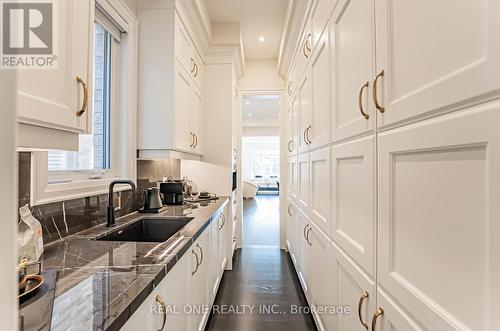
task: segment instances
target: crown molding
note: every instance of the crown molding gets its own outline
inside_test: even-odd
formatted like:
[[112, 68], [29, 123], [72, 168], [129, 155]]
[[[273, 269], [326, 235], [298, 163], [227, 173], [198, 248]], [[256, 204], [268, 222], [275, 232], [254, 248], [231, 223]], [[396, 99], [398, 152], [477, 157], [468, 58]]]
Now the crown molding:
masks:
[[214, 45], [210, 46], [206, 54], [206, 64], [233, 64], [235, 68], [236, 75], [239, 79], [243, 75], [245, 67], [244, 56], [242, 50], [241, 44], [230, 44], [226, 45]]

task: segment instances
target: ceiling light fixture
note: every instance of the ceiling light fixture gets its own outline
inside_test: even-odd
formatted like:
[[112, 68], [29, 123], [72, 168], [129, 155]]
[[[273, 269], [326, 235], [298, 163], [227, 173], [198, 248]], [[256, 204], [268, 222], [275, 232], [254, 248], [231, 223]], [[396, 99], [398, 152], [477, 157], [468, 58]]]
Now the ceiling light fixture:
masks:
[[247, 100], [246, 105], [250, 105], [251, 104], [249, 100], [248, 102]]
[[252, 116], [251, 112], [250, 114], [248, 114], [249, 117], [253, 117]]
[[260, 41], [258, 42], [264, 42], [265, 40], [264, 36], [260, 36], [258, 40]]

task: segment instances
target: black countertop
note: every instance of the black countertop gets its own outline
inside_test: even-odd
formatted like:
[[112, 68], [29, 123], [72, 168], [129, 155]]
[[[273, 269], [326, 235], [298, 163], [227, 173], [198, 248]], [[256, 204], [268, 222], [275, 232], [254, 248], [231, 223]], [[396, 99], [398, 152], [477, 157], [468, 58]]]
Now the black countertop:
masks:
[[[57, 270], [56, 290], [52, 317], [51, 330], [119, 330], [129, 318], [189, 248], [192, 244], [223, 209], [229, 200], [226, 196], [214, 201], [178, 206], [171, 206], [164, 212], [157, 214], [131, 214], [116, 220], [116, 226], [111, 229], [101, 225], [79, 233], [60, 241], [46, 246], [42, 259], [43, 270]], [[118, 229], [141, 218], [154, 218], [166, 216], [186, 216], [195, 218], [180, 231], [164, 243], [96, 241], [92, 239]], [[43, 313], [36, 316], [23, 316], [33, 325], [32, 319], [38, 319], [43, 326]]]

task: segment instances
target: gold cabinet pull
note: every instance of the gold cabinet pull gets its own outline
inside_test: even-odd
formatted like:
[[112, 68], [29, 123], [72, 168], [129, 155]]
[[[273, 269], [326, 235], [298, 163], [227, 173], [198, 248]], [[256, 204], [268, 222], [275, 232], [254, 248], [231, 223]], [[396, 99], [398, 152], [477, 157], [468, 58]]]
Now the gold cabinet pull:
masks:
[[287, 147], [288, 145], [288, 151], [291, 153], [293, 150], [291, 146], [291, 145], [293, 142], [293, 140], [291, 140], [289, 141]]
[[194, 142], [192, 148], [196, 148], [198, 144], [198, 138], [196, 134], [194, 132], [193, 134]]
[[312, 35], [310, 32], [305, 39], [303, 47], [303, 52], [305, 57], [308, 58], [310, 55], [312, 49], [309, 45], [309, 40], [311, 39]]
[[161, 328], [157, 329], [157, 331], [163, 331], [166, 323], [167, 318], [166, 314], [167, 314], [166, 310], [166, 306], [164, 301], [160, 294], [159, 293], [156, 297], [156, 302], [158, 303], [162, 306], [162, 310], [163, 320]]
[[362, 306], [364, 302], [368, 297], [369, 299], [369, 294], [366, 290], [361, 296], [358, 303], [358, 316], [361, 323], [368, 331], [369, 326], [368, 323], [364, 322], [362, 316]]
[[365, 119], [369, 119], [369, 115], [365, 112], [363, 106], [363, 102], [362, 98], [364, 89], [367, 88], [368, 88], [369, 84], [368, 80], [361, 88], [359, 92], [358, 99], [358, 101], [359, 109], [362, 115]]
[[83, 102], [82, 106], [80, 110], [76, 112], [77, 117], [81, 117], [88, 107], [88, 89], [87, 85], [83, 79], [81, 77], [77, 76], [77, 82], [81, 84], [83, 88]]
[[307, 240], [306, 234], [306, 230], [309, 226], [310, 225], [306, 225], [304, 228], [303, 233], [305, 239]]
[[293, 93], [291, 89], [292, 82], [289, 82], [288, 84], [287, 91], [289, 96], [291, 96]]
[[307, 137], [306, 138], [307, 129], [309, 128], [306, 128], [303, 133], [303, 138], [305, 143], [308, 144]]
[[287, 209], [288, 211], [289, 216], [293, 217], [292, 213], [291, 212], [292, 205], [290, 204], [289, 204]]
[[381, 105], [379, 104], [378, 99], [377, 88], [378, 80], [379, 78], [384, 76], [384, 70], [383, 70], [376, 76], [372, 89], [372, 94], [374, 103], [376, 107], [380, 112], [380, 113], [384, 113], [385, 112], [385, 108]]
[[310, 130], [312, 127], [310, 124], [306, 130], [306, 136], [308, 144], [312, 144], [312, 141], [311, 141], [309, 133], [310, 133]]
[[383, 309], [379, 307], [376, 312], [373, 316], [372, 320], [371, 331], [375, 331], [376, 327], [377, 319], [384, 314], [384, 310]]
[[192, 255], [193, 253], [196, 259], [196, 267], [194, 271], [192, 271], [192, 275], [194, 275], [198, 270], [200, 264], [198, 255], [193, 249], [192, 251]]
[[198, 243], [197, 246], [199, 248], [200, 252], [200, 259], [199, 264], [201, 265], [203, 261], [204, 257], [203, 250], [202, 248]]
[[195, 140], [194, 135], [191, 131], [190, 134], [192, 137], [192, 143], [190, 145], [191, 148], [194, 147], [194, 138]]
[[196, 65], [194, 60], [195, 59], [191, 58], [192, 69], [191, 69], [190, 73], [193, 74], [195, 70]]
[[309, 234], [312, 230], [312, 229], [310, 226], [308, 230], [306, 233], [306, 240], [309, 245], [312, 246], [312, 244], [309, 239]]

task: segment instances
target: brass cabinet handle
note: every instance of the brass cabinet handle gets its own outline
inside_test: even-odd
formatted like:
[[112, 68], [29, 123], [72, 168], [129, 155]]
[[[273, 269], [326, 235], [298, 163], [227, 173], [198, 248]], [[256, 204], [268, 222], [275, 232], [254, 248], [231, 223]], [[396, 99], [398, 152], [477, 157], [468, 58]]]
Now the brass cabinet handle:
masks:
[[383, 309], [379, 307], [376, 312], [373, 316], [372, 320], [371, 331], [375, 331], [376, 327], [377, 319], [384, 314], [384, 310]]
[[195, 70], [194, 77], [197, 77], [199, 72], [199, 68], [197, 64], [195, 62]]
[[292, 218], [293, 216], [293, 214], [291, 212], [292, 205], [290, 204], [289, 204], [287, 209], [288, 213]]
[[221, 224], [220, 224], [218, 229], [221, 230], [222, 230], [223, 226], [224, 228], [225, 222], [225, 217], [222, 213], [219, 217], [220, 221], [221, 219]]
[[312, 230], [312, 229], [310, 226], [308, 230], [306, 233], [306, 240], [309, 245], [312, 246], [312, 244], [309, 239], [309, 234]]
[[368, 88], [369, 84], [368, 80], [361, 88], [359, 92], [358, 99], [358, 101], [359, 109], [361, 113], [365, 119], [369, 119], [369, 115], [368, 114], [364, 112], [362, 98], [364, 89], [367, 88]]
[[196, 148], [198, 145], [198, 139], [197, 134], [194, 134], [193, 132], [193, 134], [195, 141], [193, 146], [191, 147]]
[[162, 310], [163, 320], [161, 328], [157, 329], [157, 331], [163, 331], [166, 323], [167, 318], [166, 313], [166, 306], [164, 301], [160, 294], [159, 293], [156, 297], [156, 302], [160, 304], [162, 306]]
[[310, 134], [309, 136], [310, 130], [312, 127], [310, 124], [306, 130], [306, 136], [308, 143], [309, 144], [313, 143], [312, 142], [310, 138]]
[[381, 105], [379, 104], [378, 99], [377, 88], [378, 80], [379, 78], [384, 76], [384, 70], [382, 70], [376, 77], [372, 88], [372, 92], [373, 100], [377, 109], [382, 113], [386, 112], [385, 111], [385, 108]]
[[305, 239], [307, 240], [306, 234], [306, 230], [309, 226], [310, 225], [306, 225], [304, 228], [303, 233]]
[[289, 82], [288, 85], [287, 91], [289, 96], [291, 96], [293, 93], [291, 89], [292, 82]]
[[291, 153], [293, 151], [292, 147], [289, 146], [292, 144], [293, 140], [290, 140], [288, 143], [288, 151]]
[[307, 137], [306, 138], [306, 133], [308, 128], [306, 128], [303, 133], [303, 138], [305, 143], [308, 144]]
[[366, 290], [361, 296], [358, 303], [358, 316], [361, 323], [368, 331], [368, 327], [369, 329], [368, 323], [364, 322], [362, 318], [362, 306], [365, 300], [369, 297], [369, 294]]
[[196, 64], [195, 63], [194, 59], [192, 58], [191, 57], [192, 68], [190, 72], [192, 74], [194, 73]]
[[192, 250], [192, 254], [194, 254], [196, 258], [196, 267], [194, 271], [192, 271], [192, 275], [194, 275], [198, 270], [200, 263], [198, 255], [194, 250]]
[[192, 142], [190, 146], [192, 148], [194, 147], [194, 143], [195, 142], [194, 138], [195, 140], [194, 135], [191, 131], [190, 134], [192, 137]]
[[80, 110], [76, 112], [76, 116], [81, 117], [88, 107], [88, 89], [87, 85], [83, 79], [78, 76], [77, 77], [77, 82], [81, 84], [83, 88], [83, 102], [82, 106]]
[[303, 52], [306, 58], [308, 58], [310, 55], [312, 49], [309, 45], [309, 41], [312, 37], [312, 35], [310, 32], [305, 39], [303, 48]]
[[204, 257], [203, 250], [202, 248], [198, 243], [197, 246], [198, 247], [200, 251], [200, 256], [201, 254], [199, 264], [201, 265], [203, 261]]

